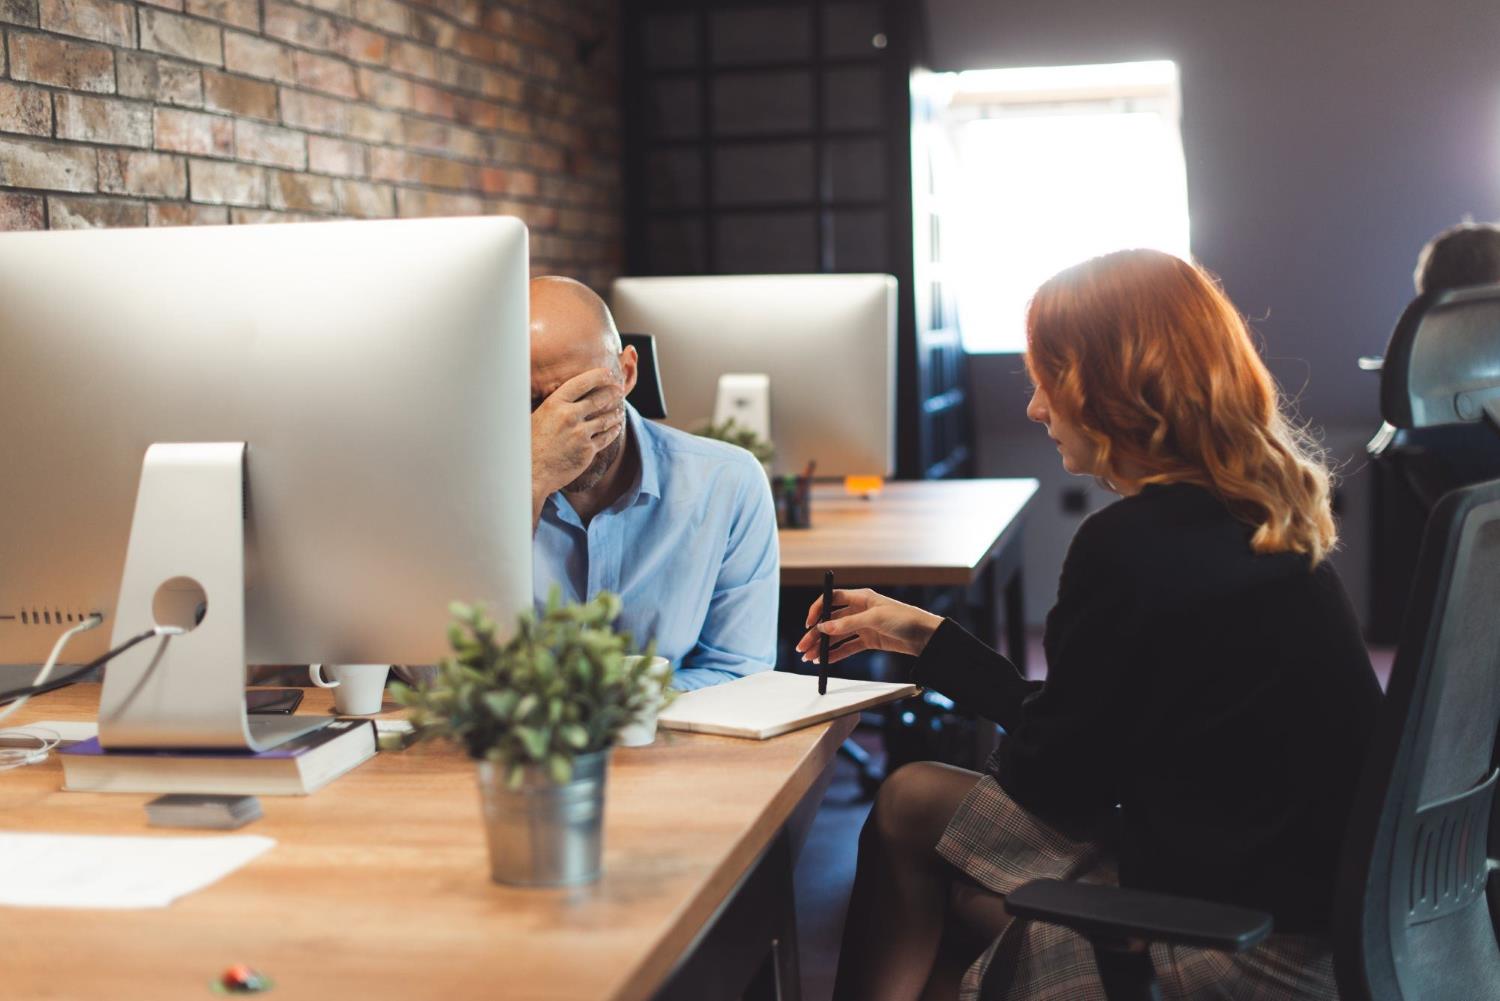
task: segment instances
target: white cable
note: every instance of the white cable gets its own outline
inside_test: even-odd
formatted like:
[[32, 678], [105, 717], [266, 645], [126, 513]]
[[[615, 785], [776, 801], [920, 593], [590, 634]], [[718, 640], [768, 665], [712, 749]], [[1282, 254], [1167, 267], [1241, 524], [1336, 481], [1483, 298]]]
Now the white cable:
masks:
[[[49, 677], [67, 643], [77, 634], [93, 629], [102, 623], [103, 617], [97, 613], [93, 613], [81, 623], [69, 629], [60, 636], [42, 668], [30, 687], [34, 687], [45, 683]], [[0, 710], [0, 721], [4, 720], [21, 708], [29, 699], [29, 695], [18, 699], [8, 707]]]
[[[26, 729], [10, 730], [0, 730], [0, 735], [10, 734], [23, 736], [37, 741], [38, 746], [34, 748], [0, 748], [0, 771], [11, 770], [45, 760], [51, 751], [61, 743], [61, 736], [54, 729], [41, 727], [31, 727]], [[50, 737], [41, 736], [49, 733]]]

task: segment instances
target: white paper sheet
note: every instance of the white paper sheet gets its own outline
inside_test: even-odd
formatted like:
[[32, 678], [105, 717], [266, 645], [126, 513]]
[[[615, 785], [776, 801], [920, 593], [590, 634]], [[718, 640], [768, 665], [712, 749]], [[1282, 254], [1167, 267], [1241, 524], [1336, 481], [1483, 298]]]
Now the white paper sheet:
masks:
[[128, 909], [165, 907], [180, 897], [214, 883], [273, 847], [275, 839], [250, 835], [207, 837], [126, 837], [0, 832], [0, 906]]

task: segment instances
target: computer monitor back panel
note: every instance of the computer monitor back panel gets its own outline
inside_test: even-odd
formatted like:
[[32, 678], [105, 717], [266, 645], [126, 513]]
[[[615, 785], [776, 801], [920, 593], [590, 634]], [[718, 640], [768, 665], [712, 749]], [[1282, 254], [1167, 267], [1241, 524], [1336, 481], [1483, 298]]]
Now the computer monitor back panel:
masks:
[[719, 375], [737, 373], [764, 373], [770, 376], [771, 431], [776, 448], [775, 471], [800, 472], [810, 460], [817, 460], [817, 475], [890, 474], [895, 468], [894, 432], [896, 279], [887, 275], [760, 275], [740, 276], [620, 278], [613, 285], [611, 305], [619, 329], [656, 335], [662, 385], [672, 402], [670, 424], [692, 430], [713, 416]]
[[[497, 218], [217, 228], [0, 235], [0, 624], [0, 663], [39, 662], [72, 615], [113, 611], [144, 454], [156, 442], [245, 442], [246, 656], [250, 663], [432, 662], [445, 652], [446, 603], [454, 599], [487, 599], [503, 623], [528, 604], [531, 591], [526, 230], [518, 220]], [[111, 631], [106, 627], [77, 637], [65, 658], [77, 662], [103, 652]]]

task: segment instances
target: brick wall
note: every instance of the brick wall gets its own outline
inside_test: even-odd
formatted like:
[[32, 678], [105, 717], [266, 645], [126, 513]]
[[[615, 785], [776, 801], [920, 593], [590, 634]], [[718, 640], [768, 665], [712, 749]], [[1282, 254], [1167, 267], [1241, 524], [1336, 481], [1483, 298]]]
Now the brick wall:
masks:
[[516, 214], [531, 226], [533, 269], [574, 274], [600, 288], [620, 267], [620, 168], [614, 0], [143, 0], [0, 0], [0, 229], [247, 223], [327, 218], [494, 214]]

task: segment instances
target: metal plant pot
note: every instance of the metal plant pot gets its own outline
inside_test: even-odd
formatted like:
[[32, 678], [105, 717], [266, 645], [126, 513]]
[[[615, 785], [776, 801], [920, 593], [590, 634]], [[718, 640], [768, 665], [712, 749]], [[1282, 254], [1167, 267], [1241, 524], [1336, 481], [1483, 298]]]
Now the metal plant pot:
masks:
[[602, 826], [609, 750], [605, 750], [575, 758], [572, 781], [561, 784], [554, 782], [542, 767], [527, 766], [520, 787], [509, 788], [506, 767], [487, 761], [478, 761], [478, 776], [486, 824], [492, 879], [499, 883], [524, 886], [560, 886], [587, 883], [600, 877], [602, 858]]

